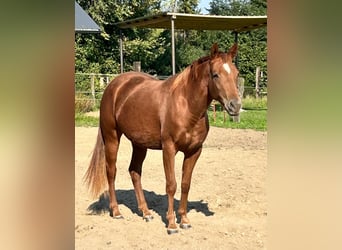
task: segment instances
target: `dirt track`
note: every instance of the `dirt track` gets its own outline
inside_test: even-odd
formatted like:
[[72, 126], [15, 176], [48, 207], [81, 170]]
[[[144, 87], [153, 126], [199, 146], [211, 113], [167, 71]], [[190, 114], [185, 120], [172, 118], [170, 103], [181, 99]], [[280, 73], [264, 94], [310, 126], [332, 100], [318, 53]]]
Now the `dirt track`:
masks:
[[[144, 164], [142, 182], [148, 204], [154, 215], [154, 220], [148, 223], [144, 221], [138, 211], [132, 184], [127, 169], [130, 161], [131, 149], [129, 142], [123, 135], [120, 146], [118, 160], [118, 170], [116, 182], [117, 195], [120, 209], [125, 218], [121, 220], [114, 220], [109, 215], [108, 208], [108, 197], [104, 194], [100, 199], [92, 200], [82, 180], [90, 159], [90, 155], [96, 140], [97, 128], [80, 128], [76, 127], [75, 132], [75, 237], [76, 249], [248, 249], [265, 249], [267, 209], [265, 186], [267, 155], [266, 141], [267, 133], [248, 130], [226, 129], [211, 127], [200, 158], [194, 170], [189, 196], [188, 213], [192, 228], [188, 230], [180, 230], [178, 234], [170, 235], [166, 234], [166, 223], [167, 199], [165, 193], [165, 180], [163, 168], [161, 151], [148, 151]], [[178, 153], [176, 159], [176, 176], [178, 185], [175, 197], [176, 211], [179, 205], [181, 173], [182, 153]]]

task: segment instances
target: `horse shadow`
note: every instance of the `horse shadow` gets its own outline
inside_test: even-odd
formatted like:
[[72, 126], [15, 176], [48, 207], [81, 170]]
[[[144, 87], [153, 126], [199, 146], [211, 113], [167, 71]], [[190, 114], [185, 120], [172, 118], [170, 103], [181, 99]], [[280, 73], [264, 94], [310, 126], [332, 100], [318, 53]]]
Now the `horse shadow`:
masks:
[[[154, 193], [156, 192], [143, 190], [145, 198], [150, 210], [152, 210], [160, 216], [167, 227], [168, 222], [166, 218], [166, 213], [168, 209], [168, 202], [167, 195], [162, 195]], [[122, 204], [129, 208], [132, 213], [142, 216], [142, 213], [138, 209], [136, 198], [134, 190], [116, 190], [116, 193], [118, 204]], [[99, 200], [91, 204], [87, 209], [89, 212], [89, 214], [99, 214], [103, 213], [110, 212], [109, 205], [109, 195], [108, 191], [107, 191], [100, 195]], [[198, 201], [188, 201], [188, 205], [187, 210], [188, 212], [193, 209], [197, 212], [201, 212], [206, 216], [210, 216], [214, 215], [214, 212], [210, 211], [208, 207], [208, 203], [203, 202], [203, 200]], [[177, 212], [180, 203], [180, 200], [174, 199], [175, 208]], [[180, 223], [180, 217], [176, 212], [177, 219], [177, 223]]]

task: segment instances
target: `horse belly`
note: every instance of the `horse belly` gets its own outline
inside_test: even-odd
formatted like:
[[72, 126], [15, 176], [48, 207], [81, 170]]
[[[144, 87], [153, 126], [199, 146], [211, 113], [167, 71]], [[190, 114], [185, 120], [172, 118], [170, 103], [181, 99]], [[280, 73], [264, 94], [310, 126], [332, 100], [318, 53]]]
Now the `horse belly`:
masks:
[[136, 145], [146, 148], [155, 149], [161, 149], [161, 144], [160, 125], [158, 113], [153, 107], [146, 107], [146, 105], [139, 106], [138, 104], [130, 103], [121, 114], [117, 115], [117, 123], [121, 132], [130, 140]]
[[140, 147], [152, 149], [160, 149], [162, 148], [161, 144], [160, 135], [154, 134], [149, 131], [139, 131], [133, 130], [133, 131], [125, 129], [127, 130], [124, 133], [127, 138], [135, 145], [139, 146]]

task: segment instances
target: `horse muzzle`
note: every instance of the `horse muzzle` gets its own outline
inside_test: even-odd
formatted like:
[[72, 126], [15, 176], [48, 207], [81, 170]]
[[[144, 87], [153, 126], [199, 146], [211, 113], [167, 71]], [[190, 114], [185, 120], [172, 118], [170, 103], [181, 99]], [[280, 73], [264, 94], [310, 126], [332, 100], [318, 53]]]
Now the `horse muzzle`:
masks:
[[239, 99], [233, 99], [227, 102], [226, 102], [224, 106], [226, 110], [230, 116], [235, 116], [239, 115], [240, 110], [242, 105], [240, 97]]

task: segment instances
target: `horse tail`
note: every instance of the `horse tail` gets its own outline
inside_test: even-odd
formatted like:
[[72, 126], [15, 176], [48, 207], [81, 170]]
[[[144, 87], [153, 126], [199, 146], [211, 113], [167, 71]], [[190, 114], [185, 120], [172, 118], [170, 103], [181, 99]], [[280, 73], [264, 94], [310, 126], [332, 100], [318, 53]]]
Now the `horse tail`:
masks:
[[107, 182], [106, 167], [105, 152], [105, 148], [104, 141], [102, 135], [101, 128], [99, 128], [98, 133], [97, 140], [95, 145], [90, 163], [86, 173], [84, 177], [84, 180], [89, 190], [93, 197], [93, 198], [98, 197], [98, 196], [106, 187]]

